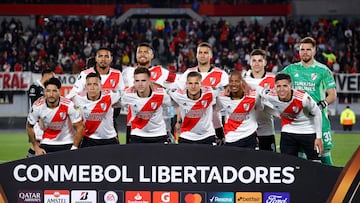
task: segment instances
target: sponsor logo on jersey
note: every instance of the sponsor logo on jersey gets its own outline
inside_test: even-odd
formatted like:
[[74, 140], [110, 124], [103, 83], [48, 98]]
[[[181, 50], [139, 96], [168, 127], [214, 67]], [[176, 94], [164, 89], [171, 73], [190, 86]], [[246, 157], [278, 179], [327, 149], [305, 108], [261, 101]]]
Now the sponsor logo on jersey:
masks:
[[271, 203], [275, 203], [279, 202], [284, 203], [290, 203], [290, 193], [284, 192], [265, 192], [264, 195], [264, 202]]
[[184, 203], [206, 203], [206, 193], [201, 191], [202, 192], [194, 191], [189, 191], [187, 192], [182, 192], [180, 193], [181, 201], [179, 202]]
[[50, 202], [57, 202], [66, 203], [70, 203], [70, 192], [67, 190], [45, 190], [44, 193], [44, 201], [45, 203]]
[[236, 192], [236, 203], [262, 203], [262, 193], [260, 192]]
[[19, 190], [18, 193], [18, 197], [17, 202], [20, 203], [42, 203], [42, 199], [43, 199], [42, 195], [42, 191], [34, 190]]
[[71, 203], [97, 203], [97, 194], [95, 190], [72, 190], [71, 193]]
[[125, 202], [128, 203], [151, 203], [151, 195], [150, 191], [126, 191], [125, 196]]
[[211, 203], [234, 203], [234, 193], [232, 192], [209, 192], [207, 198], [208, 196], [208, 202]]
[[178, 203], [179, 201], [179, 196], [178, 192], [174, 191], [154, 191], [153, 194], [153, 199], [152, 203]]

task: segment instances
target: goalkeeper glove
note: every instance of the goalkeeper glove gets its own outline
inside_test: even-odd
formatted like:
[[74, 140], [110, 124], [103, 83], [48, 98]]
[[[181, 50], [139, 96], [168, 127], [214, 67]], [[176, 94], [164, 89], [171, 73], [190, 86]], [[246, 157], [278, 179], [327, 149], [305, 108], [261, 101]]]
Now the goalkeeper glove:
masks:
[[328, 105], [328, 104], [326, 100], [322, 100], [317, 103], [317, 104], [320, 109], [321, 110], [327, 107]]

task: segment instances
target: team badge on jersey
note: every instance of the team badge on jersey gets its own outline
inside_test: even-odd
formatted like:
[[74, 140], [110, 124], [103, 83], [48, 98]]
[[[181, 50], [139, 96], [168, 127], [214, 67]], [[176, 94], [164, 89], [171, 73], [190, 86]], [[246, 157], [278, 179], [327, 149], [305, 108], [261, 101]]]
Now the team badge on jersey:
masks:
[[105, 103], [101, 103], [100, 106], [103, 111], [105, 111], [107, 107], [107, 104]]
[[111, 86], [114, 87], [115, 87], [116, 81], [113, 79], [111, 79], [110, 82]]
[[214, 77], [210, 77], [210, 83], [211, 85], [215, 85], [216, 82], [216, 78]]
[[152, 79], [156, 78], [157, 74], [156, 72], [151, 72], [151, 79]]
[[312, 81], [313, 79], [314, 81], [317, 77], [317, 74], [315, 73], [311, 74]]
[[59, 114], [61, 119], [64, 120], [66, 119], [66, 112], [60, 112], [60, 114]]
[[151, 102], [151, 107], [152, 109], [156, 109], [157, 105], [157, 102]]
[[298, 113], [299, 112], [299, 108], [297, 106], [293, 106], [292, 109], [294, 112], [294, 113]]
[[201, 102], [202, 106], [206, 108], [207, 104], [207, 101], [206, 100], [202, 100]]
[[244, 110], [247, 111], [249, 110], [250, 106], [250, 104], [249, 103], [245, 103], [244, 105], [243, 103]]

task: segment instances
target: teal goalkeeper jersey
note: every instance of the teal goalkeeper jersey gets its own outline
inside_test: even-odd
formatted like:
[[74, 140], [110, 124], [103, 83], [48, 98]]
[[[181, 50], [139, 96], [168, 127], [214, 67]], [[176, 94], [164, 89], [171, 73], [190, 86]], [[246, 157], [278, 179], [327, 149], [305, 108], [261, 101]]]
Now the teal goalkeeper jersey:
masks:
[[327, 66], [316, 61], [315, 60], [313, 65], [309, 67], [304, 67], [301, 62], [296, 63], [288, 65], [288, 66], [280, 72], [287, 73], [291, 76], [293, 88], [301, 90], [306, 92], [317, 102], [325, 99], [326, 95], [326, 90], [336, 87], [335, 81], [330, 70]]

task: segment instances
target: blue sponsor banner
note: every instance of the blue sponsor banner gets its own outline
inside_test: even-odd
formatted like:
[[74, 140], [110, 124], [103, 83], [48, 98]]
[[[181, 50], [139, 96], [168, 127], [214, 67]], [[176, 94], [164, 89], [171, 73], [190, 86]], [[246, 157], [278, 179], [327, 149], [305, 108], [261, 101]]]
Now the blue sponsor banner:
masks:
[[209, 193], [208, 194], [208, 198], [207, 198], [209, 203], [234, 203], [234, 192], [211, 192]]
[[[275, 203], [279, 202], [284, 203], [290, 203], [290, 193], [286, 192], [265, 192], [263, 196], [264, 198], [264, 203]], [[296, 202], [295, 200], [294, 202]]]

